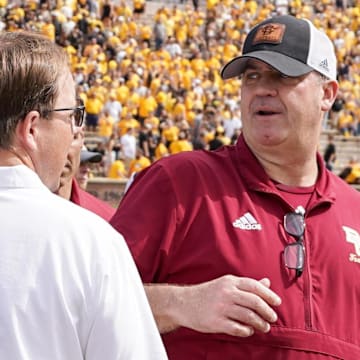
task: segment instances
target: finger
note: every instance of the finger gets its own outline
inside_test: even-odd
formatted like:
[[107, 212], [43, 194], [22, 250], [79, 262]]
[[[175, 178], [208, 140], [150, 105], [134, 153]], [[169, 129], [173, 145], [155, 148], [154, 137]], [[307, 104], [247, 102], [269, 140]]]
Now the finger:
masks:
[[270, 288], [271, 283], [269, 279], [268, 278], [264, 278], [258, 281], [268, 288]]
[[[245, 321], [243, 322], [248, 323], [247, 317], [254, 317], [254, 322], [258, 317], [261, 319], [260, 325], [264, 330], [264, 322], [268, 323], [272, 323], [276, 322], [278, 318], [277, 314], [273, 308], [259, 297], [257, 295], [245, 292], [239, 292], [237, 299], [234, 300], [235, 306], [239, 307], [251, 312], [251, 314], [244, 313], [246, 314], [245, 320], [242, 318], [235, 318], [238, 320]], [[231, 311], [234, 311], [232, 307]]]
[[253, 335], [254, 334], [254, 330], [252, 327], [234, 320], [230, 319], [226, 319], [226, 321], [223, 325], [222, 332], [229, 335], [241, 337], [248, 337]]
[[269, 322], [268, 322], [262, 317], [254, 311], [248, 308], [241, 306], [232, 307], [231, 313], [228, 314], [232, 320], [261, 332], [266, 333], [270, 331], [271, 326]]
[[272, 323], [277, 321], [277, 314], [273, 308], [265, 301], [257, 295], [249, 292], [240, 291], [237, 298], [236, 303], [237, 305], [250, 310], [254, 312], [260, 316], [264, 321]]
[[[272, 306], [277, 306], [281, 304], [281, 299], [276, 293], [266, 286], [260, 281], [254, 279], [248, 278], [238, 278], [237, 284], [237, 288], [242, 291], [245, 291], [249, 293], [254, 294], [261, 298], [267, 303]], [[267, 280], [263, 279], [267, 284]]]

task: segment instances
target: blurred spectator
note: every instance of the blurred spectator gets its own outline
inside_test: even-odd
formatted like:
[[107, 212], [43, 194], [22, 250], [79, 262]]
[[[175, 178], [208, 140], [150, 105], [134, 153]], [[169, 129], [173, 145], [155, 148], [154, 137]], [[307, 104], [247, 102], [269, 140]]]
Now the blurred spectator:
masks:
[[138, 15], [144, 13], [144, 12], [146, 8], [146, 1], [144, 0], [133, 0], [133, 12]]
[[107, 20], [112, 20], [112, 19], [115, 15], [114, 13], [115, 9], [115, 5], [113, 0], [104, 0], [100, 12], [100, 18], [102, 21]]
[[136, 155], [137, 144], [137, 140], [134, 133], [134, 128], [132, 127], [128, 127], [125, 134], [120, 137], [120, 139], [121, 153], [124, 160], [125, 166], [127, 170], [129, 169], [129, 165], [132, 160], [135, 159]]
[[215, 131], [214, 137], [213, 139], [209, 141], [209, 150], [215, 150], [219, 148], [224, 145], [224, 142], [222, 138], [224, 133], [224, 129], [220, 126], [219, 125]]
[[288, 14], [289, 6], [289, 1], [287, 0], [275, 0], [275, 5], [277, 14], [280, 15], [284, 15]]
[[340, 113], [338, 119], [338, 127], [340, 134], [341, 134], [346, 137], [353, 136], [357, 135], [357, 125], [354, 118], [354, 114], [351, 110], [347, 109], [343, 109]]
[[110, 137], [113, 133], [115, 124], [115, 120], [114, 119], [110, 114], [108, 110], [103, 110], [100, 114], [98, 124], [98, 135], [105, 140], [109, 139]]
[[194, 137], [192, 142], [193, 146], [193, 149], [196, 150], [203, 150], [208, 149], [208, 146], [206, 142], [205, 135], [205, 131], [200, 131], [199, 135], [195, 138]]
[[169, 151], [166, 145], [166, 139], [162, 136], [160, 136], [158, 140], [158, 143], [155, 149], [155, 160], [157, 160], [161, 158], [169, 155]]
[[241, 129], [242, 125], [241, 119], [239, 113], [239, 109], [234, 110], [230, 109], [229, 110], [229, 116], [223, 119], [223, 127], [225, 132], [225, 136], [231, 139], [237, 129]]
[[331, 171], [333, 170], [334, 164], [336, 160], [336, 146], [334, 140], [334, 136], [331, 134], [329, 134], [328, 137], [328, 142], [325, 148], [323, 157], [324, 157], [325, 164], [327, 169]]
[[103, 104], [94, 90], [93, 90], [89, 93], [88, 97], [84, 103], [86, 110], [86, 129], [89, 131], [96, 132], [97, 130], [99, 119], [103, 106]]
[[345, 166], [339, 174], [339, 177], [343, 179], [349, 184], [360, 184], [360, 164], [357, 159], [356, 157], [352, 156], [349, 160], [348, 164]]
[[66, 164], [60, 178], [60, 185], [56, 193], [66, 199], [76, 204], [93, 212], [108, 221], [110, 220], [115, 211], [115, 209], [105, 202], [86, 192], [87, 185], [91, 168], [90, 163], [99, 163], [102, 159], [102, 155], [99, 153], [88, 151], [83, 142], [83, 137], [80, 133], [75, 135], [74, 139], [69, 150]]
[[101, 45], [99, 44], [96, 36], [92, 36], [88, 42], [85, 46], [83, 52], [83, 56], [95, 58], [95, 55], [100, 54], [102, 49], [101, 50]]
[[115, 91], [111, 91], [109, 95], [109, 99], [105, 102], [103, 110], [108, 112], [114, 120], [115, 124], [120, 120], [120, 116], [122, 111], [122, 106], [120, 102], [117, 99]]
[[130, 176], [134, 173], [138, 173], [139, 172], [150, 165], [151, 163], [150, 159], [148, 157], [144, 156], [142, 149], [138, 148], [137, 148], [136, 152], [136, 156], [135, 159], [132, 160], [129, 165], [128, 177], [132, 177]]
[[128, 103], [129, 107], [127, 107], [123, 109], [123, 113], [125, 113], [121, 119], [117, 124], [117, 131], [120, 137], [126, 133], [129, 128], [138, 129], [140, 128], [140, 123], [135, 119], [133, 115], [130, 107], [131, 105], [132, 104]]
[[112, 163], [118, 158], [120, 150], [120, 145], [117, 144], [117, 139], [114, 133], [105, 141], [103, 141], [98, 144], [97, 149], [98, 152], [102, 153], [103, 158], [102, 163], [102, 173], [104, 177], [108, 176], [108, 173]]
[[178, 56], [182, 55], [182, 50], [180, 44], [177, 42], [175, 37], [173, 36], [169, 36], [165, 45], [164, 48], [171, 56], [172, 58], [176, 58]]
[[127, 178], [127, 176], [128, 172], [126, 170], [124, 161], [120, 159], [117, 159], [112, 162], [108, 171], [107, 176], [112, 179], [123, 179]]
[[231, 139], [231, 144], [234, 145], [236, 144], [239, 137], [241, 133], [241, 129], [235, 129], [235, 131]]
[[193, 150], [193, 146], [191, 142], [189, 141], [188, 136], [188, 132], [184, 130], [181, 130], [178, 135], [178, 137], [176, 140], [172, 141], [170, 145], [169, 146], [169, 150], [171, 154], [174, 154], [185, 151], [189, 151]]
[[93, 151], [89, 151], [84, 144], [80, 153], [80, 163], [78, 168], [75, 174], [76, 181], [77, 181], [81, 189], [87, 190], [87, 185], [89, 180], [92, 175], [93, 168], [94, 164], [100, 164], [102, 160], [103, 155], [101, 153]]
[[230, 145], [231, 141], [230, 137], [226, 136], [224, 127], [222, 125], [218, 125], [220, 126], [217, 126], [216, 131], [219, 135], [218, 136], [220, 140], [221, 140], [224, 145]]
[[178, 139], [178, 135], [180, 131], [180, 130], [174, 123], [172, 119], [168, 118], [165, 122], [162, 123], [162, 135], [164, 138], [166, 142], [165, 144], [167, 147], [174, 141]]
[[159, 17], [158, 17], [155, 22], [153, 29], [153, 33], [155, 45], [155, 50], [160, 50], [163, 46], [165, 42], [167, 37], [167, 33], [166, 28], [161, 18]]
[[156, 110], [158, 105], [156, 100], [152, 94], [151, 95], [150, 89], [149, 89], [145, 87], [145, 89], [144, 93], [140, 96], [138, 110], [138, 119], [141, 125], [142, 124], [143, 124], [145, 119], [154, 114], [155, 110]]
[[141, 129], [138, 136], [139, 144], [138, 144], [144, 155], [152, 161], [154, 160], [155, 156], [155, 151], [158, 141], [159, 136], [160, 136], [157, 132], [152, 130], [152, 125], [148, 123], [145, 123], [143, 127]]
[[192, 3], [195, 11], [197, 11], [199, 6], [199, 0], [192, 0]]

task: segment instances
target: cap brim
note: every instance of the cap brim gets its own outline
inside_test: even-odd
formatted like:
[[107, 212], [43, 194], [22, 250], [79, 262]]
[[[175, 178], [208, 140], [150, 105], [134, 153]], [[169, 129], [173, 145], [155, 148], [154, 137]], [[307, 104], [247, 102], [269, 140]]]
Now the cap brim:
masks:
[[87, 151], [82, 150], [80, 156], [80, 161], [81, 163], [86, 162], [97, 163], [101, 161], [102, 159], [102, 154], [100, 153], [95, 152]]
[[222, 79], [228, 79], [240, 76], [244, 71], [246, 64], [249, 59], [256, 59], [264, 62], [283, 74], [289, 76], [294, 77], [303, 75], [308, 73], [314, 70], [314, 69], [307, 65], [299, 61], [285, 55], [271, 51], [258, 51], [254, 52], [251, 52], [233, 59], [224, 66], [221, 72]]

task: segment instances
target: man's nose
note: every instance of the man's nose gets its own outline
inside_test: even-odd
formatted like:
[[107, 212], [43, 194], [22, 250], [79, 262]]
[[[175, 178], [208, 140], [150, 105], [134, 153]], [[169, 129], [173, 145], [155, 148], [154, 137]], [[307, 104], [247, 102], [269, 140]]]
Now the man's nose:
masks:
[[256, 90], [258, 95], [261, 96], [276, 96], [278, 93], [278, 83], [274, 78], [274, 77], [267, 75], [263, 75], [258, 81]]

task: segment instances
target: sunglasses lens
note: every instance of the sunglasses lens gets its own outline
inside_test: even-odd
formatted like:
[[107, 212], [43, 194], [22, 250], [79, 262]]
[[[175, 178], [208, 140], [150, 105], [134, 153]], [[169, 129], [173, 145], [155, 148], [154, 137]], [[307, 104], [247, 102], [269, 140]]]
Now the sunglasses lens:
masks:
[[286, 267], [293, 269], [302, 269], [304, 265], [304, 260], [305, 256], [303, 247], [301, 244], [295, 243], [287, 246], [284, 250], [284, 259]]
[[284, 227], [287, 233], [288, 233], [293, 236], [299, 237], [303, 235], [305, 226], [304, 218], [302, 214], [292, 213], [290, 213], [285, 216], [284, 221]]

